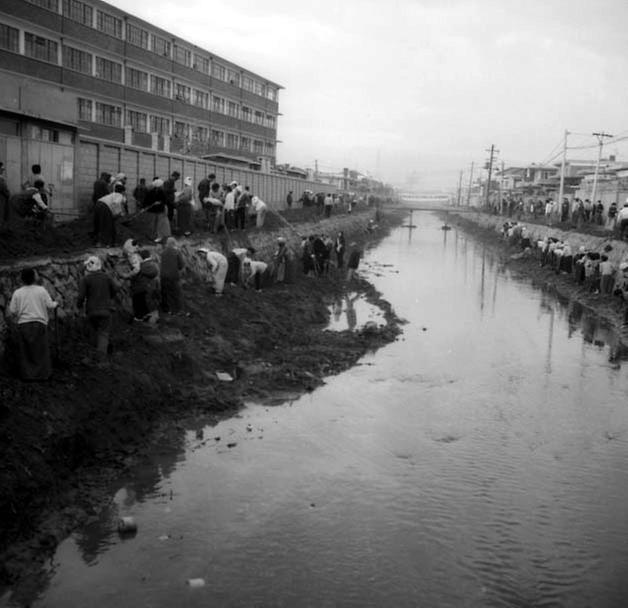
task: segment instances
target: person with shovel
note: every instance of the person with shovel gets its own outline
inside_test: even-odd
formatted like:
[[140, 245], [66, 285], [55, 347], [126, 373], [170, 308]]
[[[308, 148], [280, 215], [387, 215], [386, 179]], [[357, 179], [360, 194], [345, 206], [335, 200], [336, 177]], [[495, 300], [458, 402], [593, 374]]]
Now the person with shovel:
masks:
[[22, 380], [28, 381], [49, 380], [52, 374], [52, 368], [48, 334], [49, 311], [57, 308], [58, 304], [43, 286], [35, 284], [36, 275], [34, 269], [29, 267], [21, 270], [21, 278], [23, 285], [12, 294], [8, 309], [9, 315], [15, 322], [17, 326], [15, 337], [17, 348], [17, 363], [19, 374]]

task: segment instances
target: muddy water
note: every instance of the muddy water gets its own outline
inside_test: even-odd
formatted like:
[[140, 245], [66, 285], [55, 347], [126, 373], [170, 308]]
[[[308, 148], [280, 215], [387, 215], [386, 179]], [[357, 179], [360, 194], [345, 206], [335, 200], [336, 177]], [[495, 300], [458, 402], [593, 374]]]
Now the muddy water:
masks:
[[[251, 606], [523, 606], [628, 606], [628, 370], [613, 334], [577, 308], [512, 278], [488, 249], [453, 230], [444, 233], [435, 217], [414, 214], [415, 229], [400, 228], [368, 255], [365, 270], [408, 324], [400, 340], [363, 359], [360, 365], [312, 393], [273, 409], [252, 404], [241, 416], [212, 427], [186, 430], [184, 449], [166, 446], [131, 479], [119, 481], [114, 507], [60, 545], [34, 607]], [[119, 538], [114, 527], [119, 515], [135, 516], [140, 528], [133, 538]], [[204, 579], [204, 586], [189, 586], [187, 579]]]

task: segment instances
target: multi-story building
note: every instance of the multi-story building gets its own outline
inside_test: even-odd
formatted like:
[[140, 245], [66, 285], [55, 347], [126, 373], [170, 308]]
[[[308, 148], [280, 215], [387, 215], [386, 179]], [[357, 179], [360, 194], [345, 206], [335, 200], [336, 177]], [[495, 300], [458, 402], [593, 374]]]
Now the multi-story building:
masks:
[[0, 4], [0, 160], [6, 164], [9, 180], [14, 183], [29, 173], [31, 163], [39, 159], [61, 195], [75, 195], [75, 165], [80, 164], [79, 142], [83, 137], [95, 142], [115, 142], [135, 149], [197, 157], [215, 161], [230, 160], [258, 169], [274, 165], [276, 152], [279, 85], [100, 0], [3, 0]]

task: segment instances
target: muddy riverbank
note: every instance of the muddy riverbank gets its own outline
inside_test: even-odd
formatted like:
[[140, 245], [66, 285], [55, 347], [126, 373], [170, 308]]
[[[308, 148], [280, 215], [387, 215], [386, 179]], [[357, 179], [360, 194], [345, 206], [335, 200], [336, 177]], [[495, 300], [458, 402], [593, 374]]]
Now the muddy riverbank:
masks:
[[[109, 364], [98, 367], [83, 361], [88, 353], [79, 323], [62, 324], [53, 380], [43, 384], [23, 384], [3, 372], [0, 394], [0, 480], [3, 490], [0, 500], [1, 540], [0, 582], [14, 582], [33, 569], [40, 569], [62, 538], [101, 509], [109, 481], [131, 465], [165, 435], [183, 435], [183, 420], [202, 417], [212, 421], [234, 413], [246, 400], [270, 401], [279, 395], [301, 394], [324, 382], [323, 378], [351, 367], [363, 354], [397, 338], [401, 322], [373, 286], [360, 278], [348, 285], [340, 271], [324, 278], [298, 276], [295, 285], [275, 285], [260, 293], [239, 288], [228, 289], [222, 298], [212, 297], [206, 284], [188, 282], [185, 294], [189, 316], [168, 317], [155, 329], [126, 324], [121, 313], [114, 321], [114, 353]], [[352, 331], [326, 332], [330, 304], [350, 290], [381, 309], [386, 323]], [[364, 230], [371, 215], [367, 213], [348, 237], [367, 245], [383, 237], [390, 227], [400, 224], [404, 213], [387, 213], [373, 233]], [[228, 373], [234, 380], [227, 382], [219, 380], [215, 372]]]
[[[616, 330], [623, 348], [628, 348], [628, 327], [623, 325], [624, 305], [619, 297], [593, 293], [575, 282], [573, 276], [563, 273], [558, 274], [551, 268], [540, 265], [538, 252], [535, 246], [528, 253], [524, 253], [519, 245], [511, 245], [504, 239], [499, 231], [506, 218], [479, 213], [451, 214], [447, 216], [449, 222], [459, 227], [476, 238], [498, 249], [500, 253], [500, 263], [520, 278], [530, 280], [534, 284], [559, 296], [564, 302], [575, 301], [590, 313], [602, 319]], [[529, 230], [533, 240], [549, 234], [569, 241], [575, 249], [582, 245], [593, 251], [603, 251], [604, 247], [610, 245], [613, 249], [606, 253], [617, 263], [626, 256], [626, 243], [603, 236], [592, 235], [575, 231], [564, 231], [543, 226], [528, 224]]]

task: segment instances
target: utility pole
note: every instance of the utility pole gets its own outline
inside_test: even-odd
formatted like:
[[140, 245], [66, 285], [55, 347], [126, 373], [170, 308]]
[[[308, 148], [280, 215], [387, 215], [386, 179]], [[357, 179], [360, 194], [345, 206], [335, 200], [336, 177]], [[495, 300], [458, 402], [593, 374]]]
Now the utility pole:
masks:
[[461, 194], [463, 171], [461, 170], [460, 172], [459, 179], [457, 196], [457, 200], [456, 207], [460, 207], [461, 198]]
[[469, 181], [469, 184], [467, 196], [467, 200], [466, 204], [468, 208], [470, 206], [470, 202], [472, 183], [474, 167], [474, 162], [472, 161], [471, 165]]
[[597, 133], [593, 133], [592, 135], [598, 138], [599, 146], [598, 156], [596, 166], [594, 177], [593, 189], [591, 202], [594, 207], [596, 203], [595, 199], [596, 197], [599, 168], [602, 153], [603, 141], [605, 137], [609, 138], [613, 136], [604, 132]]
[[492, 144], [490, 150], [486, 150], [486, 152], [490, 152], [490, 155], [488, 163], [488, 179], [485, 194], [485, 206], [488, 210], [489, 202], [489, 198], [491, 183], [492, 171], [494, 159], [494, 155], [500, 151], [496, 150], [494, 144]]
[[500, 205], [500, 214], [503, 214], [504, 210], [503, 189], [504, 191], [504, 180], [503, 176], [505, 165], [504, 161], [501, 161], [500, 183], [499, 183]]
[[569, 130], [565, 130], [564, 134], [563, 151], [561, 166], [560, 181], [558, 203], [558, 208], [560, 211], [562, 218], [562, 207], [564, 195], [564, 188], [565, 168], [566, 164], [567, 142], [567, 138], [569, 134]]

